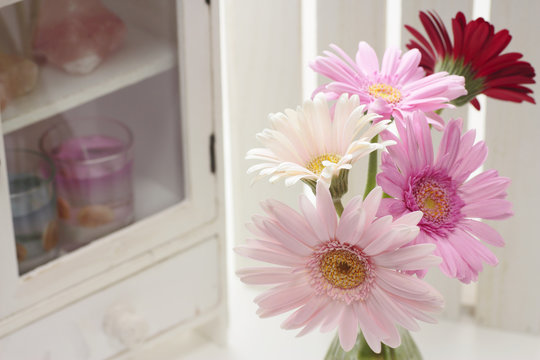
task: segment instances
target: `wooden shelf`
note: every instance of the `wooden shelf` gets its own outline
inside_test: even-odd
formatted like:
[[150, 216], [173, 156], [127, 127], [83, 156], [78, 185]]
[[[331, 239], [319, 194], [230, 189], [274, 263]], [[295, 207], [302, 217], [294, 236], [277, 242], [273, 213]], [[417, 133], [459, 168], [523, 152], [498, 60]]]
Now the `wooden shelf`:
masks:
[[39, 81], [33, 91], [10, 102], [2, 114], [2, 126], [4, 135], [45, 119], [150, 77], [172, 68], [175, 64], [176, 60], [175, 46], [167, 41], [135, 28], [128, 28], [126, 40], [121, 49], [103, 62], [98, 68], [88, 75], [71, 75], [51, 66], [40, 67]]

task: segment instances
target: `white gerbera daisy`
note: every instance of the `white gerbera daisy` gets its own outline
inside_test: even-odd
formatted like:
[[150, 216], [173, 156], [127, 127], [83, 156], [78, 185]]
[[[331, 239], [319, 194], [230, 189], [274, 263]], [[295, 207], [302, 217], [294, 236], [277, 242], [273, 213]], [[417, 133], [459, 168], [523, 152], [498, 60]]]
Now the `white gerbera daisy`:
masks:
[[338, 175], [340, 171], [350, 169], [355, 161], [371, 152], [395, 143], [391, 141], [370, 143], [371, 139], [386, 128], [390, 120], [374, 121], [381, 117], [376, 114], [366, 114], [365, 106], [361, 106], [357, 95], [349, 96], [345, 93], [338, 99], [332, 116], [324, 94], [319, 94], [312, 100], [307, 100], [296, 111], [286, 108], [285, 113], [269, 114], [273, 129], [265, 129], [257, 135], [257, 139], [266, 147], [252, 149], [247, 154], [246, 159], [262, 160], [261, 163], [251, 166], [248, 170], [248, 174], [258, 172], [259, 176], [255, 180], [268, 175], [271, 183], [285, 177], [285, 183], [288, 187], [300, 180], [313, 184], [320, 180], [330, 185], [333, 177]]

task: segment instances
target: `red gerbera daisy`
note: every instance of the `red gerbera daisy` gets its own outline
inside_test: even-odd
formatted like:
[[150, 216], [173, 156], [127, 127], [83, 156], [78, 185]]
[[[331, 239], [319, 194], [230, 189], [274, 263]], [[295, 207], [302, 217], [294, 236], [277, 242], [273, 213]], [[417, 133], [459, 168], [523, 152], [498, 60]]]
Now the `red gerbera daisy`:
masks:
[[481, 108], [475, 96], [482, 93], [493, 98], [515, 102], [536, 102], [531, 96], [533, 90], [523, 85], [535, 83], [535, 72], [530, 63], [519, 60], [523, 55], [516, 52], [501, 54], [511, 40], [511, 36], [506, 28], [495, 33], [493, 25], [481, 18], [467, 22], [463, 13], [459, 11], [452, 21], [453, 43], [440, 17], [434, 12], [420, 12], [419, 16], [431, 43], [419, 32], [410, 26], [405, 25], [406, 29], [415, 37], [407, 46], [408, 49], [417, 48], [422, 54], [422, 60], [420, 64], [428, 74], [441, 71], [464, 76], [466, 80], [465, 84], [468, 94], [455, 99], [452, 103], [458, 106], [463, 105], [470, 101], [475, 108]]

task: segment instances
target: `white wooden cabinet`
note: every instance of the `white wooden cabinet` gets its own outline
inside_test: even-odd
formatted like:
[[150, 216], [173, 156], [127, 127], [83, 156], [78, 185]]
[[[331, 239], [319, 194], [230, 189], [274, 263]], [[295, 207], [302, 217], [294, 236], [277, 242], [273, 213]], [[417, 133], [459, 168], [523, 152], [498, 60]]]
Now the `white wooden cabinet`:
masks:
[[[123, 20], [127, 29], [124, 44], [93, 71], [85, 75], [70, 75], [48, 64], [40, 65], [37, 84], [31, 92], [10, 101], [1, 113], [0, 163], [0, 359], [108, 359], [174, 328], [210, 330], [212, 336], [222, 336], [226, 313], [223, 183], [221, 150], [222, 140], [219, 70], [218, 2], [201, 0], [103, 0], [104, 4]], [[61, 248], [57, 258], [19, 276], [9, 186], [10, 174], [6, 165], [6, 148], [21, 147], [38, 149], [39, 139], [45, 131], [59, 121], [107, 116], [120, 120], [130, 128], [134, 138], [133, 169], [134, 222], [76, 249]], [[20, 2], [12, 0], [0, 0], [0, 10], [7, 24]]]

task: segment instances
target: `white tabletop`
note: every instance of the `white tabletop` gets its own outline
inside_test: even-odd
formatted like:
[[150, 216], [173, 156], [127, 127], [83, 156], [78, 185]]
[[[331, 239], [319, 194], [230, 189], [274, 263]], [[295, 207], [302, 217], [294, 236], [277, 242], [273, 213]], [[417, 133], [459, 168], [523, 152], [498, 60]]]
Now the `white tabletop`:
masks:
[[[261, 290], [246, 286], [233, 278], [230, 282], [230, 322], [227, 346], [223, 347], [207, 341], [195, 334], [190, 334], [181, 339], [177, 338], [166, 346], [162, 346], [132, 359], [181, 360], [322, 360], [334, 333], [323, 334], [314, 332], [300, 338], [295, 337], [296, 332], [283, 330], [279, 326], [285, 316], [260, 320], [255, 314], [256, 306], [252, 300]], [[536, 336], [487, 328], [473, 324], [471, 320], [466, 319], [460, 322], [440, 321], [439, 325], [422, 324], [422, 330], [413, 334], [425, 360], [501, 360], [540, 359], [540, 336]]]

